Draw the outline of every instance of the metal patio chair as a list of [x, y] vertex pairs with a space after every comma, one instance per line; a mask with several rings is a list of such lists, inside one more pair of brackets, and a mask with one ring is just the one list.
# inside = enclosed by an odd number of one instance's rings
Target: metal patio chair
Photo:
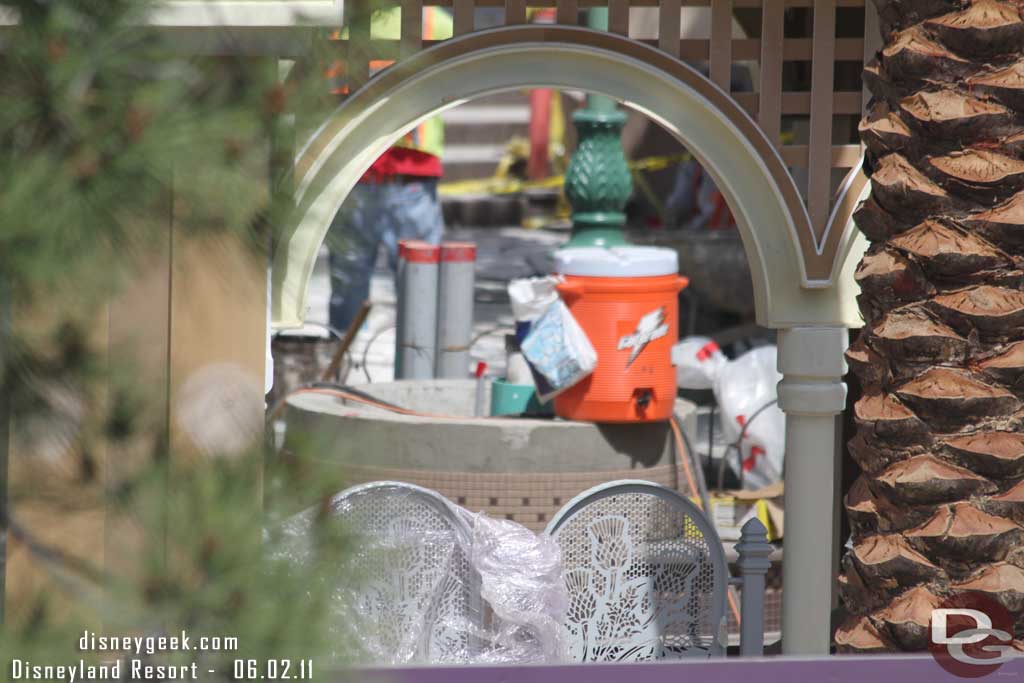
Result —
[[629, 661], [724, 656], [727, 640], [725, 611], [728, 574], [723, 548], [714, 527], [694, 504], [670, 489], [645, 481], [622, 480], [590, 488], [566, 504], [550, 522], [547, 531], [561, 546], [570, 605], [564, 625], [571, 637], [570, 656], [577, 661]]
[[465, 554], [471, 530], [453, 512], [446, 500], [434, 491], [410, 484], [384, 481], [353, 487], [338, 494], [331, 502], [332, 510], [357, 538], [352, 555], [352, 584], [343, 587], [352, 601], [358, 623], [353, 627], [371, 664], [463, 662], [474, 647], [470, 633], [479, 621], [479, 586]]

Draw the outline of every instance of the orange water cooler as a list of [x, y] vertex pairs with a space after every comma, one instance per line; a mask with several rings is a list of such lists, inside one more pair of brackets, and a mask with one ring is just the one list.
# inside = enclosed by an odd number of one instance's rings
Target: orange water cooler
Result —
[[610, 423], [651, 422], [671, 418], [676, 397], [676, 372], [671, 360], [671, 349], [678, 339], [678, 294], [689, 282], [678, 274], [678, 254], [672, 249], [627, 246], [609, 248], [587, 247], [562, 249], [555, 256], [555, 271], [565, 279], [558, 287], [559, 294], [592, 343], [598, 358], [595, 371], [584, 380], [554, 398], [555, 414], [566, 419]]

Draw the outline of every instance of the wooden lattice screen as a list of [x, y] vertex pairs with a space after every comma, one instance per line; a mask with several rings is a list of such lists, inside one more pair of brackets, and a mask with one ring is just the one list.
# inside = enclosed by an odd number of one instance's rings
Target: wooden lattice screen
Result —
[[[530, 0], [529, 7], [556, 7], [557, 24], [577, 25], [583, 9], [608, 6], [610, 31], [629, 37], [631, 8], [658, 8], [658, 37], [639, 40], [689, 62], [705, 63], [711, 81], [729, 91], [733, 63], [758, 65], [754, 92], [731, 92], [731, 96], [744, 108], [776, 145], [804, 191], [813, 227], [819, 236], [826, 227], [835, 188], [846, 172], [858, 163], [861, 148], [856, 142], [856, 124], [865, 101], [858, 76], [866, 55], [874, 52], [874, 15], [862, 0], [553, 0]], [[422, 18], [425, 5], [446, 7], [452, 14], [456, 37], [474, 30], [475, 9], [479, 7], [502, 9], [504, 25], [526, 23], [528, 5], [525, 0], [407, 0], [401, 1], [349, 0], [345, 4], [345, 22], [349, 29], [347, 40], [339, 40], [340, 57], [346, 60], [350, 86], [359, 86], [369, 78], [372, 62], [399, 60], [437, 42], [422, 37]], [[401, 39], [389, 41], [370, 37], [371, 1], [374, 8], [401, 5]], [[682, 7], [710, 6], [710, 36], [702, 39], [681, 39], [679, 26]], [[733, 19], [742, 13], [748, 38], [733, 38]], [[803, 30], [787, 29], [787, 12], [802, 12]], [[786, 64], [800, 65], [804, 74], [800, 89], [785, 90], [793, 85], [795, 69]], [[797, 123], [798, 134], [793, 136], [793, 121]], [[792, 132], [784, 136], [786, 123]]]

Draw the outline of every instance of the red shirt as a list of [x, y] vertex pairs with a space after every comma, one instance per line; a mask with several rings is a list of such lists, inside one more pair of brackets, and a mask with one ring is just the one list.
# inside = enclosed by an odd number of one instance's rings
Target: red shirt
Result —
[[440, 158], [422, 151], [403, 147], [391, 147], [376, 160], [361, 178], [361, 182], [374, 183], [386, 182], [397, 176], [416, 176], [428, 178], [437, 178], [442, 176], [442, 166]]

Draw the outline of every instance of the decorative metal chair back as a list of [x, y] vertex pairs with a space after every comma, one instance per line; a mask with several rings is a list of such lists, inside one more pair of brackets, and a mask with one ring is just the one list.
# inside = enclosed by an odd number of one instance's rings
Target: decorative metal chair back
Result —
[[717, 533], [695, 505], [670, 489], [643, 481], [620, 481], [594, 487], [568, 502], [551, 521], [546, 531], [556, 539], [562, 550], [570, 605], [564, 625], [571, 637], [571, 656], [578, 661], [623, 661], [720, 656], [724, 654], [727, 572], [724, 553]]
[[474, 646], [470, 633], [479, 621], [479, 586], [465, 554], [470, 531], [439, 494], [427, 489], [399, 482], [376, 482], [344, 490], [334, 498], [331, 506], [358, 539], [352, 555], [352, 584], [345, 587], [354, 603], [357, 622], [353, 627], [371, 664], [436, 663], [465, 661]]

